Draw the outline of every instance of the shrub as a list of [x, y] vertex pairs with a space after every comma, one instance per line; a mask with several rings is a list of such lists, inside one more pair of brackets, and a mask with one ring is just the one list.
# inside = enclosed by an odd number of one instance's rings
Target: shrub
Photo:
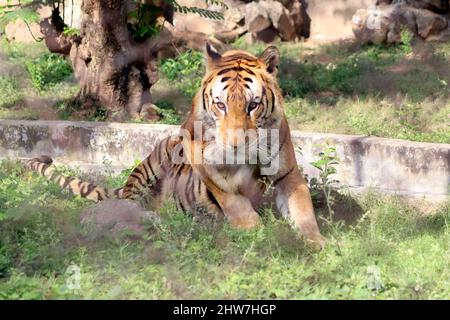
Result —
[[62, 81], [66, 78], [72, 74], [72, 69], [70, 65], [64, 58], [59, 55], [51, 53], [47, 53], [31, 61], [26, 61], [26, 67], [31, 79], [33, 86], [39, 91], [44, 91], [50, 88], [56, 84]]
[[159, 109], [157, 110], [158, 114], [161, 118], [159, 121], [159, 123], [172, 125], [176, 125], [180, 123], [180, 117], [177, 113], [175, 108], [171, 102], [165, 100], [161, 100], [156, 103]]
[[404, 54], [408, 54], [412, 52], [412, 41], [414, 37], [414, 34], [406, 28], [403, 28], [400, 33], [401, 44], [401, 48], [404, 53]]
[[201, 84], [201, 79], [204, 73], [203, 62], [203, 57], [201, 53], [190, 50], [188, 50], [177, 57], [163, 60], [161, 64], [161, 72], [167, 77], [169, 81], [175, 84], [178, 88], [182, 90], [184, 94], [190, 97], [194, 96]]

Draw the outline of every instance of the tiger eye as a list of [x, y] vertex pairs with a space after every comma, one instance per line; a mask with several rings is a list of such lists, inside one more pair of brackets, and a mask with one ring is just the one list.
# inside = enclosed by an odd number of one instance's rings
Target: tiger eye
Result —
[[226, 108], [225, 104], [221, 102], [217, 102], [216, 104], [217, 108], [221, 110], [225, 110]]
[[259, 104], [255, 102], [251, 102], [248, 106], [248, 113], [249, 113], [254, 110], [259, 106]]

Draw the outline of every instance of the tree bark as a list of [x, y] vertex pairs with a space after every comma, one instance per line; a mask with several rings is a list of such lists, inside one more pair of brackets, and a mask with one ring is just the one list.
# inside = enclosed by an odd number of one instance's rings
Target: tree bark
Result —
[[[51, 29], [46, 24], [47, 32], [43, 32], [50, 51], [67, 54], [72, 64], [75, 76], [79, 82], [81, 89], [78, 98], [84, 101], [89, 101], [88, 105], [98, 104], [107, 110], [108, 119], [119, 121], [131, 118], [157, 119], [158, 115], [153, 107], [150, 91], [151, 86], [158, 80], [157, 59], [157, 52], [170, 41], [170, 34], [163, 31], [159, 36], [140, 42], [135, 41], [129, 31], [127, 25], [128, 1], [112, 0], [84, 0], [82, 4], [82, 20], [79, 36], [66, 37], [55, 28]], [[58, 44], [63, 44], [59, 48]], [[67, 42], [71, 43], [68, 47]]]

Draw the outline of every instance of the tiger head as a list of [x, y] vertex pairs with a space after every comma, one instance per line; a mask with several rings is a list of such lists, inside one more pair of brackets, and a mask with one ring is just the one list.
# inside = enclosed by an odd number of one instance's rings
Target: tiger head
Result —
[[237, 148], [245, 144], [249, 131], [258, 134], [259, 129], [275, 129], [279, 128], [284, 113], [282, 105], [282, 97], [276, 79], [280, 57], [278, 49], [273, 46], [269, 47], [258, 57], [244, 51], [233, 50], [220, 54], [208, 43], [206, 47], [206, 73], [202, 81], [202, 86], [196, 97], [197, 102], [194, 111], [198, 120], [208, 123], [210, 128], [215, 131], [216, 143], [226, 148]]

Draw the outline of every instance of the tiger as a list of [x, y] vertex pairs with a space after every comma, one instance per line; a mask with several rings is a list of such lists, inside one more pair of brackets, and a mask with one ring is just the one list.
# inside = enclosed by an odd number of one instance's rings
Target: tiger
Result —
[[[162, 139], [147, 157], [134, 168], [122, 188], [107, 189], [79, 179], [56, 174], [50, 157], [43, 156], [29, 160], [27, 164], [30, 169], [38, 172], [75, 194], [97, 202], [108, 198], [129, 199], [135, 200], [150, 193], [153, 205], [158, 206], [168, 200], [174, 200], [181, 212], [204, 213], [226, 220], [233, 228], [252, 229], [261, 226], [261, 218], [257, 211], [268, 187], [273, 187], [276, 207], [282, 217], [289, 220], [295, 229], [315, 248], [323, 248], [327, 240], [321, 235], [315, 214], [307, 182], [298, 167], [288, 122], [285, 115], [283, 97], [277, 81], [277, 76], [280, 60], [280, 53], [276, 46], [269, 46], [258, 56], [242, 50], [229, 50], [221, 54], [207, 41], [205, 48], [205, 73], [200, 86], [192, 101], [191, 111], [180, 127], [180, 134]], [[262, 138], [267, 131], [275, 132], [274, 138]], [[235, 160], [237, 153], [241, 155], [240, 161]], [[224, 161], [228, 156], [232, 161]]]

